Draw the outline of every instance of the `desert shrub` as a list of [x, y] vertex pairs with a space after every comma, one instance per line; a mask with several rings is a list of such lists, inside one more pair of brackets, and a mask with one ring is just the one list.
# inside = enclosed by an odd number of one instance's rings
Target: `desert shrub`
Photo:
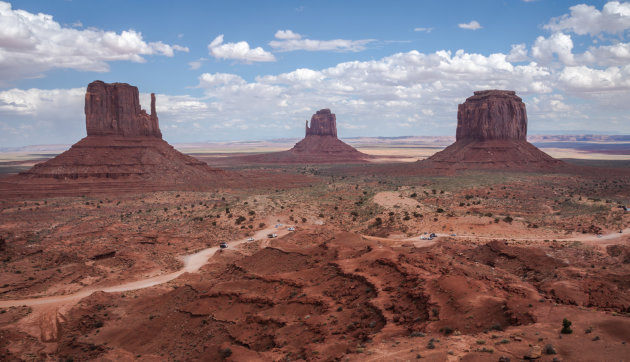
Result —
[[232, 350], [229, 348], [224, 348], [220, 350], [221, 359], [222, 358], [224, 359], [230, 357], [232, 354]]
[[509, 216], [507, 216], [502, 220], [507, 223], [511, 223], [513, 220], [513, 218], [508, 215]]
[[556, 354], [558, 353], [556, 351], [552, 344], [547, 344], [544, 349], [545, 354], [549, 355]]
[[244, 221], [247, 219], [243, 216], [238, 216], [236, 220], [235, 219], [235, 224], [238, 225], [239, 225]]
[[572, 324], [572, 322], [565, 318], [564, 317], [562, 324], [563, 328], [562, 326], [561, 333], [564, 334], [570, 334], [572, 333], [572, 329], [570, 327]]
[[445, 334], [445, 335], [449, 335], [453, 333], [455, 331], [450, 327], [443, 327], [442, 329], [441, 327], [439, 331]]
[[436, 211], [438, 212], [436, 213], [443, 213], [444, 211], [444, 209], [440, 208], [439, 207]]

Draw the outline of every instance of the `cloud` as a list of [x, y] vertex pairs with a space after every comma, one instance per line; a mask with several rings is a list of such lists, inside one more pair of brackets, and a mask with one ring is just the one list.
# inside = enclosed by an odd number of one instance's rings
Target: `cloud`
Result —
[[188, 62], [189, 68], [191, 70], [195, 70], [199, 69], [202, 66], [203, 62], [207, 61], [209, 59], [201, 57], [203, 58], [196, 59], [198, 60]]
[[630, 64], [630, 43], [618, 43], [611, 45], [606, 45], [598, 47], [591, 47], [583, 54], [579, 56], [580, 61], [586, 64], [594, 64], [602, 66], [621, 65]]
[[365, 50], [367, 44], [375, 41], [374, 39], [352, 40], [339, 39], [329, 40], [321, 40], [303, 39], [302, 35], [289, 30], [278, 30], [275, 35], [276, 40], [269, 42], [269, 45], [277, 51], [284, 52], [301, 50], [312, 51], [322, 51], [357, 52]]
[[[280, 137], [273, 129], [288, 129], [300, 135], [303, 120], [319, 108], [330, 107], [337, 115], [337, 119], [347, 125], [345, 129], [357, 131], [354, 135], [371, 134], [376, 128], [391, 135], [400, 133], [394, 128], [382, 130], [382, 119], [398, 124], [412, 125], [409, 132], [422, 132], [429, 123], [435, 132], [448, 132], [456, 115], [457, 104], [472, 94], [473, 90], [496, 88], [517, 90], [521, 95], [549, 93], [551, 89], [547, 82], [551, 77], [548, 69], [534, 64], [514, 65], [506, 60], [506, 55], [500, 53], [485, 55], [460, 51], [455, 52], [443, 51], [426, 54], [415, 51], [399, 53], [377, 60], [344, 62], [332, 67], [321, 69], [300, 68], [293, 71], [279, 74], [259, 76], [252, 81], [247, 81], [236, 74], [222, 73], [205, 73], [200, 76], [198, 86], [203, 89], [208, 101], [207, 119], [217, 121], [235, 119], [247, 120], [251, 130], [259, 130], [256, 137]], [[224, 129], [214, 127], [214, 121], [209, 121], [207, 126], [213, 129]], [[362, 124], [364, 128], [352, 128]], [[413, 123], [408, 122], [410, 117], [414, 119]]]
[[301, 39], [301, 35], [293, 32], [294, 31], [288, 30], [278, 30], [275, 34], [275, 38], [284, 40], [293, 39]]
[[553, 18], [543, 27], [554, 32], [567, 31], [580, 35], [590, 34], [592, 37], [602, 33], [619, 34], [630, 28], [630, 3], [626, 2], [610, 1], [604, 5], [602, 11], [597, 10], [594, 6], [581, 4], [570, 7], [570, 14], [565, 14], [559, 17]]
[[596, 69], [585, 66], [567, 67], [563, 69], [559, 76], [559, 81], [563, 83], [566, 89], [573, 92], [588, 93], [607, 91], [630, 91], [630, 64], [623, 67], [610, 67], [606, 69]]
[[459, 28], [471, 30], [477, 30], [482, 28], [482, 27], [478, 21], [474, 20], [472, 22], [466, 23], [458, 24]]
[[424, 32], [429, 33], [434, 29], [430, 27], [416, 27], [415, 29], [414, 27], [414, 32]]
[[574, 65], [575, 63], [574, 55], [572, 54], [573, 42], [571, 36], [563, 33], [554, 33], [548, 39], [542, 36], [538, 36], [532, 48], [532, 56], [543, 64], [549, 64], [553, 62], [556, 56], [558, 57], [559, 61], [565, 65]]
[[527, 48], [525, 44], [521, 43], [522, 44], [516, 44], [512, 45], [511, 50], [508, 55], [507, 54], [506, 60], [510, 62], [522, 62], [528, 60], [529, 58], [527, 54]]
[[172, 57], [175, 51], [188, 51], [188, 48], [175, 45], [169, 45], [162, 42], [146, 42], [141, 33], [129, 29], [118, 33], [91, 28], [82, 30], [63, 26], [56, 22], [51, 15], [41, 13], [35, 14], [22, 10], [13, 10], [11, 4], [0, 1], [0, 62], [0, 84], [27, 77], [38, 77], [47, 71], [56, 68], [72, 69], [82, 71], [109, 72], [109, 62], [120, 61], [145, 62], [145, 55], [159, 55]]
[[208, 46], [209, 54], [219, 59], [230, 59], [239, 60], [247, 63], [258, 62], [272, 62], [276, 61], [275, 56], [262, 48], [258, 47], [252, 49], [247, 42], [243, 41], [236, 43], [223, 43], [224, 35], [222, 34], [214, 39]]

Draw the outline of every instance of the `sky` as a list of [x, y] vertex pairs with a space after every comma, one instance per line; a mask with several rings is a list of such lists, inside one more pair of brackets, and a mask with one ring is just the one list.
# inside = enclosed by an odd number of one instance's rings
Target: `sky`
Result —
[[304, 121], [319, 109], [330, 108], [336, 115], [340, 138], [371, 136], [440, 136], [456, 134], [457, 106], [479, 89], [514, 89], [527, 105], [529, 134], [630, 134], [630, 2], [610, 1], [513, 0], [337, 1], [243, 1], [20, 0], [0, 3], [0, 148], [45, 144], [71, 144], [85, 136], [84, 96], [87, 85], [94, 80], [129, 83], [139, 88], [143, 108], [148, 109], [150, 92], [156, 94], [157, 110], [164, 139], [172, 143], [299, 138], [304, 136]]

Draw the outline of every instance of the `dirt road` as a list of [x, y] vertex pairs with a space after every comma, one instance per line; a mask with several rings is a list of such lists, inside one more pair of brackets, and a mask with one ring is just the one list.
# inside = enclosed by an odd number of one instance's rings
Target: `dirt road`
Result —
[[[108, 287], [94, 288], [88, 288], [73, 294], [34, 298], [30, 298], [15, 300], [4, 300], [0, 301], [0, 308], [5, 308], [15, 306], [33, 306], [49, 304], [63, 304], [77, 301], [99, 291], [108, 292], [121, 292], [141, 289], [150, 287], [168, 282], [176, 278], [185, 273], [192, 273], [196, 272], [204, 265], [208, 263], [210, 257], [216, 253], [220, 248], [217, 246], [204, 249], [196, 253], [182, 256], [180, 258], [184, 264], [182, 268], [175, 272]], [[263, 239], [271, 232], [276, 233], [279, 237], [285, 235], [290, 232], [284, 228], [279, 228], [271, 227], [258, 231], [254, 236], [255, 239]], [[228, 242], [228, 247], [233, 248], [239, 245], [247, 242], [247, 238], [237, 240]]]

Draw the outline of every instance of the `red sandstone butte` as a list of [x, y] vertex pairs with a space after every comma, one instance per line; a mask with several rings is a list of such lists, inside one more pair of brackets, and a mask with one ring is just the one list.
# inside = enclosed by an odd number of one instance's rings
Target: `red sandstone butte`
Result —
[[149, 115], [140, 106], [138, 88], [125, 83], [114, 83], [110, 84], [99, 81], [94, 81], [88, 85], [85, 97], [86, 128], [88, 136], [103, 136], [107, 135], [130, 136], [148, 136], [162, 138], [159, 127], [157, 114], [155, 108], [155, 95], [151, 93], [151, 114]]
[[331, 136], [337, 138], [336, 115], [331, 113], [330, 109], [323, 109], [316, 112], [311, 118], [311, 126], [308, 125], [308, 121], [306, 121], [306, 130], [305, 137], [314, 136]]
[[456, 142], [425, 160], [419, 162], [420, 166], [438, 169], [449, 169], [453, 170], [485, 168], [494, 169], [548, 169], [561, 168], [565, 166], [563, 162], [555, 159], [540, 150], [526, 140], [527, 130], [527, 119], [526, 108], [521, 98], [516, 95], [514, 91], [498, 90], [477, 91], [462, 104], [458, 106]]
[[351, 146], [338, 139], [337, 135], [336, 118], [335, 114], [328, 109], [323, 109], [316, 112], [311, 118], [310, 128], [307, 120], [306, 123], [305, 138], [300, 141], [290, 150], [265, 154], [237, 157], [239, 162], [264, 163], [365, 163], [372, 156], [362, 153]]
[[516, 96], [515, 91], [495, 90], [487, 90], [485, 91], [475, 91], [473, 96], [466, 99], [465, 103], [458, 105], [456, 140], [509, 140], [516, 140], [525, 141], [527, 132], [527, 117], [525, 105], [520, 97]]
[[87, 137], [82, 139], [66, 151], [54, 158], [36, 165], [29, 170], [13, 177], [3, 180], [6, 195], [31, 194], [67, 195], [106, 192], [141, 192], [157, 190], [197, 190], [210, 188], [218, 185], [240, 183], [242, 178], [239, 174], [212, 168], [205, 163], [178, 151], [162, 139], [155, 107], [155, 94], [151, 95], [151, 115], [140, 108], [138, 88], [124, 83], [109, 84], [97, 80], [88, 85], [85, 100], [85, 106]]

